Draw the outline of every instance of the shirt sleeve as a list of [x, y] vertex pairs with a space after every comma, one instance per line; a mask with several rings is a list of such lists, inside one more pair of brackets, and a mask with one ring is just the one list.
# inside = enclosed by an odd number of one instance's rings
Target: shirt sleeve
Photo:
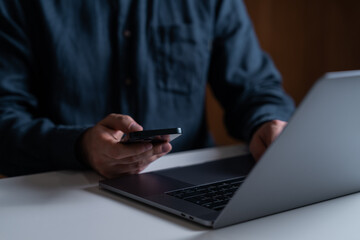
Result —
[[88, 126], [67, 126], [55, 124], [52, 120], [42, 113], [38, 100], [35, 95], [36, 87], [32, 82], [36, 77], [32, 67], [34, 63], [33, 55], [31, 49], [31, 43], [27, 35], [25, 16], [20, 5], [15, 1], [0, 1], [0, 137], [0, 173], [10, 176], [53, 170], [66, 169], [80, 169], [85, 168], [80, 161], [76, 159], [74, 147], [78, 138]]
[[219, 1], [216, 11], [216, 21], [215, 21], [212, 57], [209, 74], [209, 82], [215, 96], [219, 101], [225, 111], [224, 120], [229, 133], [233, 137], [247, 141], [250, 141], [252, 135], [256, 128], [264, 122], [277, 119], [287, 121], [290, 117], [294, 109], [294, 104], [292, 100], [283, 90], [281, 77], [270, 58], [260, 47], [243, 1], [239, 0], [232, 1]]

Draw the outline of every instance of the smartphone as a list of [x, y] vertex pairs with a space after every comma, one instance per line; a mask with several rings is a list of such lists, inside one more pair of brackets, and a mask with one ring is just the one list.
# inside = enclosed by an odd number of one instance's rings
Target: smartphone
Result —
[[171, 128], [167, 129], [145, 130], [143, 131], [131, 132], [123, 135], [123, 136], [120, 142], [123, 143], [143, 143], [147, 142], [154, 143], [169, 142], [180, 136], [182, 133], [182, 129], [180, 128]]

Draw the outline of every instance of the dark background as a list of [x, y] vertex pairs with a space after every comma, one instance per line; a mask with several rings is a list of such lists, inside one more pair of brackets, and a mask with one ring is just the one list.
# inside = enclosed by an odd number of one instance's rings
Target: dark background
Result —
[[[245, 0], [249, 14], [252, 20], [262, 48], [271, 55], [283, 78], [285, 90], [291, 95], [298, 105], [314, 82], [326, 72], [333, 71], [360, 69], [360, 1], [354, 0]], [[210, 127], [216, 141], [221, 146], [238, 142], [228, 136], [222, 122], [222, 110], [208, 89], [207, 93], [207, 115]]]

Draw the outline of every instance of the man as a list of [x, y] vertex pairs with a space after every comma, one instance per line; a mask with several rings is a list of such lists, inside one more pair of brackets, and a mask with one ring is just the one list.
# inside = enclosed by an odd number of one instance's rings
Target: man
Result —
[[[250, 142], [250, 150], [257, 159], [282, 130], [293, 110], [293, 103], [282, 89], [280, 76], [268, 56], [261, 51], [242, 0], [173, 1], [161, 0], [146, 1], [116, 0], [60, 0], [0, 0], [0, 150], [1, 154], [0, 172], [9, 176], [61, 169], [83, 169], [90, 166], [105, 177], [116, 177], [125, 173], [136, 173], [171, 150], [180, 151], [214, 145], [208, 133], [204, 112], [205, 87], [208, 82], [225, 110], [225, 122], [229, 131], [233, 136]], [[172, 143], [123, 145], [118, 143], [123, 133], [145, 129], [167, 128], [180, 126], [185, 134]]]

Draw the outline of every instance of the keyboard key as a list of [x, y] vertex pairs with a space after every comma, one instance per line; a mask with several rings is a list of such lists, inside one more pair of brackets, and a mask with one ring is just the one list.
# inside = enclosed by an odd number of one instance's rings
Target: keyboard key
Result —
[[226, 205], [240, 185], [244, 181], [245, 177], [240, 177], [234, 179], [222, 181], [214, 183], [187, 188], [173, 191], [167, 192], [168, 195], [188, 201], [198, 205], [218, 211], [222, 210]]

